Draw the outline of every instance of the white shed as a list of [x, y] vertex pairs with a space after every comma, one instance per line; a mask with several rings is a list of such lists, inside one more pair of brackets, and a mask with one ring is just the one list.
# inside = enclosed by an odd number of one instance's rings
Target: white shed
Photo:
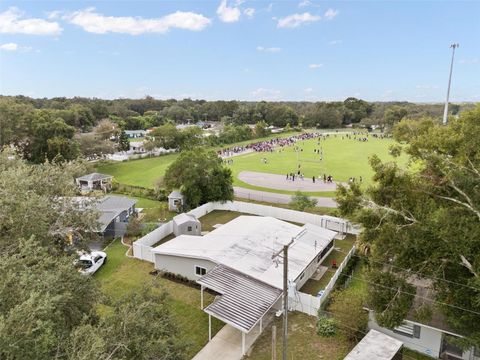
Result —
[[169, 211], [181, 212], [179, 211], [181, 211], [184, 204], [184, 197], [180, 192], [176, 191], [172, 191], [168, 196], [168, 205]]
[[184, 235], [194, 235], [201, 236], [201, 224], [199, 220], [193, 215], [184, 213], [178, 215], [173, 218], [173, 232], [175, 236]]

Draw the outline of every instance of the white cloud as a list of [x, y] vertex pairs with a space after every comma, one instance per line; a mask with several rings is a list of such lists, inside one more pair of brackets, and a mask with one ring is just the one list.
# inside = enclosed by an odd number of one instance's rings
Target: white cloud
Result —
[[253, 8], [247, 8], [243, 11], [245, 15], [249, 18], [253, 18], [253, 17], [255, 13], [255, 9]]
[[277, 47], [269, 47], [257, 46], [257, 51], [264, 52], [268, 52], [273, 53], [282, 51], [281, 50], [281, 48]]
[[464, 64], [475, 64], [480, 63], [480, 60], [477, 58], [473, 58], [471, 59], [463, 59], [459, 60], [459, 63]]
[[338, 45], [343, 43], [343, 40], [333, 40], [329, 42], [328, 41], [328, 45], [335, 46], [333, 45]]
[[277, 25], [278, 28], [295, 28], [304, 24], [315, 22], [321, 20], [321, 17], [317, 15], [313, 15], [308, 12], [304, 12], [306, 13], [298, 14], [293, 14], [279, 19]]
[[415, 88], [421, 90], [425, 90], [438, 89], [438, 86], [434, 85], [416, 85]]
[[243, 4], [243, 2], [244, 4], [246, 0], [235, 0], [235, 6], [239, 6]]
[[220, 19], [222, 22], [231, 23], [239, 21], [239, 20], [241, 16], [241, 12], [239, 8], [235, 6], [233, 7], [228, 7], [227, 4], [227, 0], [221, 0], [219, 7], [217, 9], [217, 14]]
[[315, 64], [310, 64], [308, 67], [311, 69], [317, 69], [324, 66], [322, 65], [324, 64], [318, 63], [313, 63]]
[[17, 51], [19, 48], [18, 44], [14, 43], [7, 43], [0, 45], [0, 50], [5, 51]]
[[313, 92], [314, 91], [313, 88], [309, 87], [310, 88], [305, 88], [304, 91], [305, 93], [309, 94]]
[[331, 8], [330, 8], [325, 12], [324, 17], [325, 19], [330, 20], [337, 16], [339, 12], [338, 10], [335, 10]]
[[311, 3], [309, 0], [303, 0], [297, 5], [300, 7], [306, 7], [312, 4]]
[[61, 11], [55, 10], [56, 11], [51, 11], [44, 13], [47, 15], [48, 19], [57, 19], [61, 17], [59, 16], [63, 13]]
[[88, 32], [99, 34], [112, 33], [123, 33], [133, 35], [137, 35], [145, 33], [165, 33], [174, 28], [195, 31], [201, 31], [211, 23], [211, 20], [200, 14], [189, 12], [184, 12], [178, 11], [159, 18], [152, 18], [146, 19], [139, 17], [123, 17], [105, 16], [96, 12], [94, 8], [88, 8], [84, 10], [77, 11], [64, 17], [67, 20], [71, 23], [79, 26]]
[[38, 18], [24, 18], [24, 13], [15, 7], [10, 7], [9, 9], [1, 13], [0, 14], [0, 33], [18, 34], [39, 35], [59, 35], [63, 30], [57, 22], [52, 22]]
[[[28, 52], [32, 50], [32, 48], [31, 47], [21, 46], [15, 43], [6, 43], [1, 45], [0, 46], [0, 50], [2, 51], [17, 52], [15, 51], [22, 52]], [[38, 49], [37, 52], [39, 52]]]
[[252, 91], [252, 95], [257, 99], [264, 100], [279, 100], [280, 96], [280, 91], [275, 89], [261, 88], [257, 88], [256, 90]]
[[271, 12], [273, 9], [273, 5], [275, 4], [271, 3], [267, 6], [266, 10], [267, 12]]

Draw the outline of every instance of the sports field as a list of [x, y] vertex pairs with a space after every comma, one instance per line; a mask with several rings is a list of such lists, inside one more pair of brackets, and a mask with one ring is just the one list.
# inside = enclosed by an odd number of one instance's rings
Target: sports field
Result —
[[[242, 182], [238, 178], [238, 174], [243, 171], [250, 171], [284, 175], [288, 173], [300, 171], [305, 177], [305, 181], [311, 182], [313, 177], [323, 179], [323, 174], [332, 175], [334, 182], [348, 182], [350, 177], [355, 177], [358, 182], [361, 176], [364, 184], [370, 183], [373, 173], [368, 162], [369, 156], [376, 154], [384, 161], [392, 161], [393, 159], [388, 152], [389, 146], [394, 144], [394, 140], [369, 137], [365, 142], [347, 138], [344, 134], [340, 133], [336, 135], [331, 135], [325, 140], [314, 139], [297, 142], [295, 146], [285, 147], [281, 152], [277, 148], [273, 153], [257, 152], [233, 157], [233, 164], [228, 165], [232, 170], [234, 177], [234, 185], [251, 189], [282, 193], [294, 193], [289, 191], [264, 188]], [[118, 182], [131, 185], [136, 185], [148, 188], [153, 188], [157, 179], [163, 176], [167, 167], [179, 155], [172, 154], [164, 156], [118, 163], [111, 163], [99, 165], [97, 171], [113, 175]], [[333, 192], [306, 192], [311, 195], [328, 196], [333, 196]], [[408, 158], [404, 155], [395, 160], [401, 165], [405, 166]], [[322, 155], [313, 151], [319, 150]], [[295, 147], [301, 150], [296, 151]]]

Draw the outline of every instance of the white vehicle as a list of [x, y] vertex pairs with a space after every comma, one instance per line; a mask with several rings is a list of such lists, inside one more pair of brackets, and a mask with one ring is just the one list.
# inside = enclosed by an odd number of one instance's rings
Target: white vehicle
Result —
[[100, 251], [94, 251], [88, 254], [82, 254], [76, 264], [82, 274], [87, 275], [91, 275], [95, 273], [100, 267], [106, 263], [107, 259], [107, 253]]

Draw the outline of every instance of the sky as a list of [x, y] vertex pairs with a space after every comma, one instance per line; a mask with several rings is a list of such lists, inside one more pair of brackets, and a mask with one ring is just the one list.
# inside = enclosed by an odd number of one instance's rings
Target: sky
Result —
[[480, 1], [318, 1], [310, 0], [288, 1], [204, 0], [186, 1], [112, 1], [15, 1], [1, 0], [0, 5], [0, 94], [38, 97], [77, 96], [105, 98], [141, 98], [147, 95], [160, 99], [183, 98], [214, 100], [320, 101], [341, 100], [351, 96], [371, 101], [441, 102], [445, 100], [453, 43], [460, 43], [455, 55], [451, 93], [451, 101], [480, 101]]

